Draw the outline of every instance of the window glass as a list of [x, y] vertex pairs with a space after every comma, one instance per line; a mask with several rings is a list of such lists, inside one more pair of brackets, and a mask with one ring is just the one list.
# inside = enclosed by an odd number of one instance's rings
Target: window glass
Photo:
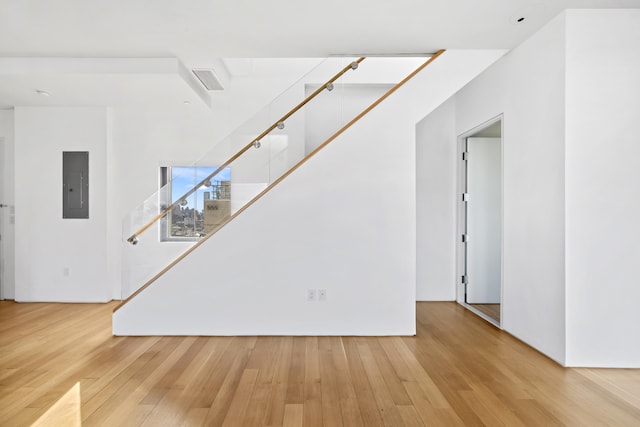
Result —
[[[215, 171], [218, 167], [171, 166], [173, 167], [161, 167], [161, 185], [166, 183], [171, 197], [171, 203], [175, 205], [164, 220], [163, 233], [163, 240], [181, 240], [202, 237], [217, 227], [230, 216], [231, 194], [231, 173], [230, 168], [225, 168], [211, 179], [205, 179]], [[196, 184], [206, 181], [197, 190], [186, 196]]]

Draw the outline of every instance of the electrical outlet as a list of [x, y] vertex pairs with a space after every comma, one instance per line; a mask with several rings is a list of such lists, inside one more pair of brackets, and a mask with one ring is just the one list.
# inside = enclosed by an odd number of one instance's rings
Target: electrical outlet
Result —
[[322, 302], [326, 302], [327, 300], [327, 290], [325, 289], [319, 289], [318, 292], [318, 301]]
[[308, 289], [307, 296], [307, 301], [310, 302], [315, 302], [316, 300], [316, 293], [315, 289]]

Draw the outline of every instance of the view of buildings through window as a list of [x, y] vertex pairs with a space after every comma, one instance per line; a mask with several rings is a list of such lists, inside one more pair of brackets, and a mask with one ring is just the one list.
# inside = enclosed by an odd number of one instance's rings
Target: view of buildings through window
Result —
[[201, 182], [217, 169], [216, 167], [172, 166], [161, 168], [161, 185], [167, 185], [166, 190], [171, 196], [171, 203], [177, 204], [166, 218], [163, 235], [164, 240], [169, 240], [173, 238], [188, 238], [201, 237], [216, 227], [230, 216], [231, 188], [231, 173], [230, 168], [226, 168], [213, 177], [207, 180], [194, 192], [188, 196], [182, 197], [197, 184]]

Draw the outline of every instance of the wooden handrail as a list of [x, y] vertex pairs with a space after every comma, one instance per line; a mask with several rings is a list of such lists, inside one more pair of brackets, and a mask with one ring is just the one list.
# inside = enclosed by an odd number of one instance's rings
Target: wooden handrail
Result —
[[316, 154], [363, 117], [398, 89], [410, 80], [443, 53], [446, 51], [443, 48], [434, 54], [424, 63], [402, 80], [390, 89], [378, 99], [311, 152], [296, 164], [284, 174], [275, 180], [262, 191], [233, 214], [189, 248], [149, 280], [145, 284], [124, 300], [113, 310], [114, 313], [158, 279], [207, 240], [258, 200], [287, 177], [300, 167]]
[[195, 192], [207, 181], [219, 173], [266, 136], [277, 127], [282, 126], [284, 122], [325, 89], [332, 90], [332, 84], [349, 70], [355, 70], [361, 62], [365, 60], [365, 57], [361, 57], [346, 66], [292, 109], [269, 127], [220, 166], [213, 172], [202, 180], [191, 189], [162, 211], [149, 222], [128, 238], [127, 241], [133, 245], [137, 244], [137, 237], [149, 228], [156, 222], [165, 216], [175, 208], [181, 201]]

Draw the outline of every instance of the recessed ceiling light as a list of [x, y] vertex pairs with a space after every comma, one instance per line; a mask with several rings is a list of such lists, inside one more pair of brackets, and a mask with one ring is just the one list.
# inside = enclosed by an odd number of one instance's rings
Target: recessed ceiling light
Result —
[[516, 9], [512, 15], [511, 13], [509, 20], [514, 25], [531, 25], [537, 22], [541, 22], [541, 18], [543, 18], [543, 13], [544, 9], [539, 3], [535, 3], [517, 10]]
[[52, 95], [48, 92], [44, 90], [38, 90], [34, 91], [39, 95], [41, 96], [48, 97]]
[[185, 105], [189, 105], [191, 102], [188, 100], [184, 100], [186, 101], [183, 101], [184, 106]]

